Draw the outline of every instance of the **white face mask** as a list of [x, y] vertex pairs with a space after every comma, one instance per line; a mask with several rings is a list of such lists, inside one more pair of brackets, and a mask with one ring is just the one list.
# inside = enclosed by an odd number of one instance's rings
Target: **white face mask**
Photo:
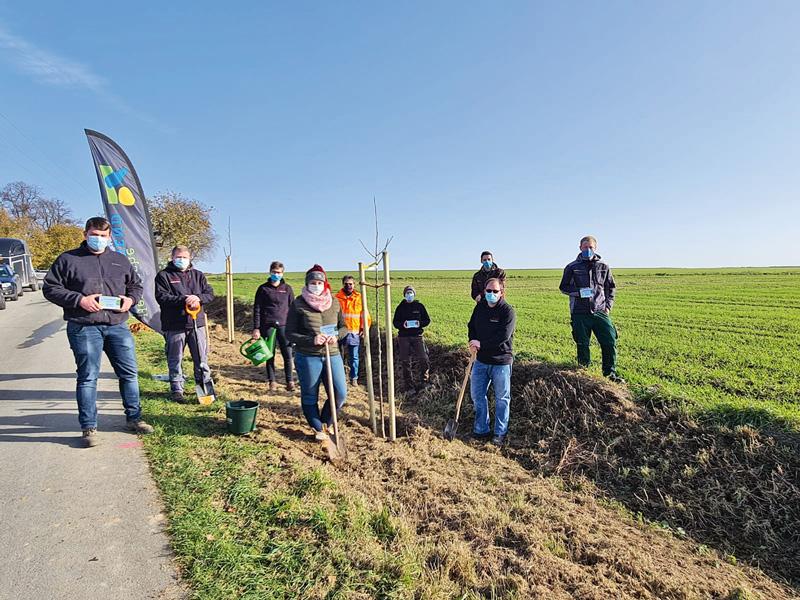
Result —
[[311, 294], [318, 295], [322, 294], [324, 290], [324, 284], [309, 283], [307, 286], [308, 289]]

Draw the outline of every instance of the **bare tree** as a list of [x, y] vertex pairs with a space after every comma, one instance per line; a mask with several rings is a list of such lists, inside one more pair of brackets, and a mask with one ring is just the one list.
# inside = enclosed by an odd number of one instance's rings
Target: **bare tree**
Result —
[[49, 200], [41, 200], [33, 216], [34, 220], [46, 231], [56, 225], [77, 225], [77, 222], [73, 216], [70, 208], [61, 200], [57, 198], [53, 198]]
[[17, 181], [6, 184], [0, 191], [0, 203], [7, 211], [10, 216], [15, 219], [28, 218], [35, 221], [39, 205], [44, 199], [40, 188], [21, 181]]

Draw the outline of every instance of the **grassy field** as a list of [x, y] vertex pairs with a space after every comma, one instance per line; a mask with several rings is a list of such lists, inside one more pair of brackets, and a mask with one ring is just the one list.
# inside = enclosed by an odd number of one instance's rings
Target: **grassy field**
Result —
[[[800, 268], [693, 269], [616, 269], [617, 297], [612, 316], [619, 332], [620, 371], [638, 397], [684, 405], [697, 416], [730, 424], [750, 424], [758, 427], [779, 426], [800, 431]], [[517, 270], [508, 272], [507, 298], [517, 311], [515, 349], [518, 360], [534, 360], [555, 365], [576, 365], [569, 323], [568, 298], [559, 292], [560, 270]], [[392, 273], [394, 307], [401, 298], [402, 286], [413, 284], [433, 321], [426, 334], [428, 341], [449, 348], [466, 345], [466, 326], [473, 304], [469, 297], [470, 271], [400, 271]], [[234, 276], [235, 295], [250, 303], [258, 286], [266, 280], [266, 274], [239, 274]], [[288, 273], [286, 279], [298, 293], [303, 281], [301, 273]], [[224, 294], [224, 276], [208, 277], [218, 294]], [[337, 284], [342, 273], [331, 272], [330, 280]], [[599, 347], [593, 344], [593, 358], [599, 359]], [[374, 307], [374, 292], [370, 292], [370, 307]]]

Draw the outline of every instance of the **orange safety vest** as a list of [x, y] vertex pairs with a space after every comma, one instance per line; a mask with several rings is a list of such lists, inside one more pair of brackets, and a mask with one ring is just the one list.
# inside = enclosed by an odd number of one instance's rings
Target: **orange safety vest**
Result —
[[[343, 289], [337, 293], [335, 297], [339, 302], [344, 315], [348, 331], [352, 333], [359, 333], [361, 329], [362, 315], [362, 300], [359, 292], [355, 291], [348, 297], [345, 294]], [[367, 311], [368, 323], [368, 327], [371, 327], [372, 323], [371, 315]]]

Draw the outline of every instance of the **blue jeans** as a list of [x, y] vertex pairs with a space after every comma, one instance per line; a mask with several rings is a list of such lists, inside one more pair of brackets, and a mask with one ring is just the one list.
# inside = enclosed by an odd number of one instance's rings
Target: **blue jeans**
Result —
[[127, 421], [142, 419], [139, 398], [138, 371], [134, 340], [126, 322], [115, 325], [82, 325], [70, 322], [67, 325], [67, 335], [75, 358], [77, 369], [77, 382], [76, 391], [79, 415], [79, 422], [82, 429], [97, 427], [97, 384], [102, 354], [104, 350], [119, 380], [119, 386]]
[[[333, 424], [330, 402], [331, 392], [328, 388], [327, 374], [325, 357], [306, 355], [295, 351], [294, 359], [300, 385], [302, 409], [310, 426], [317, 431], [321, 431], [323, 422], [329, 425]], [[342, 358], [339, 354], [330, 356], [337, 411], [344, 404], [347, 393], [346, 380]], [[319, 387], [321, 382], [325, 386], [328, 398], [320, 414], [318, 403]]]
[[342, 356], [344, 356], [347, 351], [347, 360], [349, 368], [349, 376], [352, 381], [358, 378], [359, 360], [359, 345], [339, 344], [339, 349]]
[[477, 434], [486, 434], [490, 432], [490, 425], [487, 394], [490, 382], [494, 386], [496, 404], [495, 413], [494, 435], [503, 435], [507, 433], [510, 414], [510, 384], [512, 365], [492, 365], [483, 363], [475, 359], [471, 373], [471, 392], [476, 414], [473, 432]]

